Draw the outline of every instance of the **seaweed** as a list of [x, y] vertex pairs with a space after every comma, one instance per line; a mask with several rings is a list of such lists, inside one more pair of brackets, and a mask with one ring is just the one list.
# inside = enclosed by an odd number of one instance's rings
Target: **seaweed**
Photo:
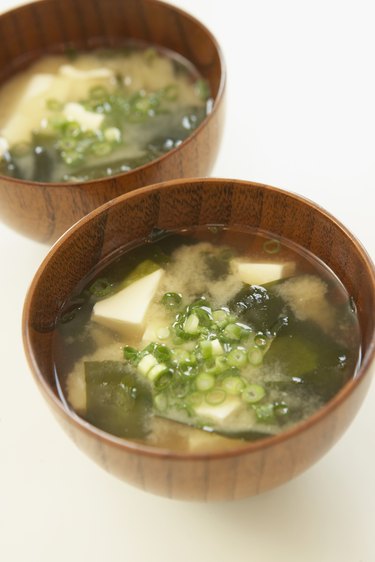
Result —
[[111, 361], [94, 361], [85, 363], [85, 372], [87, 401], [86, 420], [103, 430], [120, 437], [133, 438], [141, 438], [146, 436], [150, 429], [150, 417], [152, 410], [152, 395], [150, 386], [139, 378], [132, 367], [123, 362]]

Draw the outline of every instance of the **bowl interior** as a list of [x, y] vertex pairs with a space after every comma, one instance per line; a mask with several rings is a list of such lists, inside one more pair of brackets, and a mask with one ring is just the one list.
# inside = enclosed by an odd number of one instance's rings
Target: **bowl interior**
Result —
[[32, 285], [25, 307], [26, 348], [40, 382], [57, 396], [52, 360], [51, 348], [56, 316], [77, 283], [84, 277], [101, 261], [120, 248], [138, 240], [145, 240], [154, 228], [172, 230], [197, 225], [217, 224], [250, 226], [271, 232], [295, 242], [310, 251], [326, 263], [341, 280], [352, 297], [357, 308], [361, 330], [362, 340], [363, 364], [367, 364], [373, 357], [374, 347], [375, 317], [373, 313], [375, 301], [375, 278], [373, 265], [360, 244], [342, 225], [326, 212], [308, 201], [278, 189], [252, 183], [226, 180], [205, 179], [175, 181], [148, 187], [113, 200], [83, 219], [56, 243], [39, 270]]
[[0, 216], [3, 221], [23, 234], [39, 241], [52, 243], [80, 218], [99, 206], [123, 193], [158, 182], [181, 177], [208, 176], [216, 159], [223, 132], [225, 107], [224, 102], [226, 73], [221, 51], [214, 37], [199, 21], [174, 6], [155, 0], [70, 0], [38, 0], [0, 15], [0, 35], [2, 39], [2, 48], [0, 52], [0, 85], [17, 72], [46, 53], [65, 53], [67, 48], [81, 50], [124, 45], [124, 41], [131, 40], [149, 43], [174, 51], [189, 60], [209, 83], [214, 101], [213, 109], [200, 124], [184, 141], [160, 156], [131, 170], [77, 183], [46, 183], [26, 180], [0, 175]]
[[115, 47], [123, 44], [125, 38], [159, 45], [179, 53], [195, 65], [203, 76], [209, 81], [214, 97], [218, 94], [222, 81], [222, 63], [216, 42], [210, 33], [200, 22], [177, 8], [156, 0], [85, 0], [39, 0], [5, 13], [0, 18], [0, 35], [2, 39], [2, 48], [0, 54], [0, 83], [31, 62], [47, 52], [65, 52], [67, 47], [82, 50], [87, 50], [103, 46]]

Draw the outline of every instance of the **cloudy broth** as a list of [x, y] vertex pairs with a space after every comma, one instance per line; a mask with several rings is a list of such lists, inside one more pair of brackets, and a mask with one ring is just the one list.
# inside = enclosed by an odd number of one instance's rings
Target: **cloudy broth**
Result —
[[26, 180], [52, 182], [73, 182], [94, 179], [128, 171], [159, 157], [176, 147], [196, 129], [213, 107], [208, 84], [190, 62], [174, 52], [143, 44], [130, 43], [119, 49], [104, 49], [87, 52], [75, 52], [68, 55], [47, 55], [11, 79], [0, 88], [0, 173]]
[[210, 226], [173, 233], [156, 232], [146, 243], [118, 253], [82, 282], [62, 310], [57, 328], [54, 349], [57, 381], [67, 406], [94, 425], [115, 435], [160, 447], [178, 450], [204, 451], [237, 447], [249, 441], [277, 434], [307, 418], [329, 401], [356, 372], [360, 356], [360, 339], [358, 321], [350, 296], [335, 275], [318, 259], [296, 245], [267, 233], [245, 229]]

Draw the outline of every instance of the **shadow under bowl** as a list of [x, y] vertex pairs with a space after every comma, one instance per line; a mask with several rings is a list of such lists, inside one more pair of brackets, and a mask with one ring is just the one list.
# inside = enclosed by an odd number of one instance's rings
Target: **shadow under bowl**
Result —
[[145, 42], [169, 49], [183, 56], [195, 66], [203, 78], [208, 81], [214, 102], [213, 110], [187, 139], [164, 155], [131, 171], [91, 181], [72, 183], [43, 183], [27, 181], [0, 175], [0, 218], [5, 223], [22, 234], [41, 242], [52, 243], [69, 227], [92, 210], [114, 197], [146, 185], [180, 177], [208, 176], [216, 159], [221, 139], [224, 121], [225, 66], [219, 46], [209, 30], [196, 19], [178, 8], [155, 0], [49, 0], [38, 0], [0, 15], [0, 35], [2, 42], [0, 53], [0, 85], [46, 53], [65, 53], [67, 48], [73, 48], [79, 51], [105, 47], [121, 47], [126, 40]]
[[[158, 184], [119, 197], [96, 210], [72, 227], [52, 248], [36, 274], [25, 302], [23, 322], [24, 345], [31, 369], [42, 393], [57, 419], [79, 448], [85, 452], [109, 472], [146, 491], [173, 498], [207, 501], [236, 499], [254, 495], [284, 483], [307, 469], [329, 450], [349, 426], [358, 410], [369, 386], [374, 359], [375, 325], [375, 274], [372, 262], [356, 238], [331, 215], [313, 203], [297, 195], [272, 187], [243, 181], [219, 179], [184, 179]], [[362, 362], [357, 376], [349, 381], [328, 403], [309, 418], [281, 434], [228, 451], [212, 453], [173, 452], [141, 445], [109, 435], [91, 425], [66, 408], [60, 399], [56, 386], [52, 356], [52, 346], [56, 319], [63, 305], [79, 281], [116, 250], [138, 240], [145, 240], [154, 228], [171, 230], [210, 224], [253, 227], [293, 241], [318, 257], [339, 277], [353, 299], [357, 309], [361, 333]]]

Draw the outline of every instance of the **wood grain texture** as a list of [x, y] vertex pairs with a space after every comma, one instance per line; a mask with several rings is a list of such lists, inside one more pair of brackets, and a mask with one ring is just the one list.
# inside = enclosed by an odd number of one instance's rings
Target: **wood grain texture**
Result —
[[36, 240], [48, 243], [55, 241], [65, 230], [89, 212], [112, 198], [143, 186], [170, 179], [209, 175], [215, 161], [222, 136], [224, 122], [225, 72], [223, 58], [217, 42], [208, 30], [198, 21], [181, 10], [157, 0], [39, 0], [6, 13], [0, 16], [0, 34], [2, 46], [0, 50], [0, 84], [7, 80], [10, 76], [47, 52], [64, 52], [66, 48], [91, 49], [100, 46], [116, 47], [128, 39], [142, 40], [173, 50], [190, 60], [209, 82], [214, 100], [214, 109], [196, 130], [178, 147], [161, 157], [132, 171], [107, 178], [74, 184], [68, 184], [28, 182], [0, 175], [0, 217], [2, 221], [21, 233]]
[[[353, 420], [368, 389], [374, 362], [375, 346], [375, 271], [371, 260], [356, 239], [333, 217], [309, 201], [278, 189], [248, 182], [214, 179], [186, 179], [163, 183], [123, 195], [94, 211], [62, 237], [50, 251], [35, 277], [25, 302], [23, 322], [24, 344], [31, 369], [44, 397], [58, 420], [77, 445], [107, 471], [148, 492], [181, 499], [204, 501], [237, 499], [257, 494], [286, 482], [308, 468], [332, 447]], [[222, 453], [188, 454], [157, 450], [113, 437], [95, 428], [65, 409], [58, 396], [55, 385], [51, 348], [54, 325], [59, 306], [69, 295], [74, 284], [97, 264], [118, 249], [136, 240], [147, 238], [154, 227], [172, 229], [210, 223], [249, 226], [269, 231], [275, 235], [286, 237], [316, 254], [338, 275], [354, 299], [358, 312], [361, 329], [363, 358], [358, 376], [352, 380], [325, 406], [306, 421], [280, 435], [248, 444], [240, 449]]]

